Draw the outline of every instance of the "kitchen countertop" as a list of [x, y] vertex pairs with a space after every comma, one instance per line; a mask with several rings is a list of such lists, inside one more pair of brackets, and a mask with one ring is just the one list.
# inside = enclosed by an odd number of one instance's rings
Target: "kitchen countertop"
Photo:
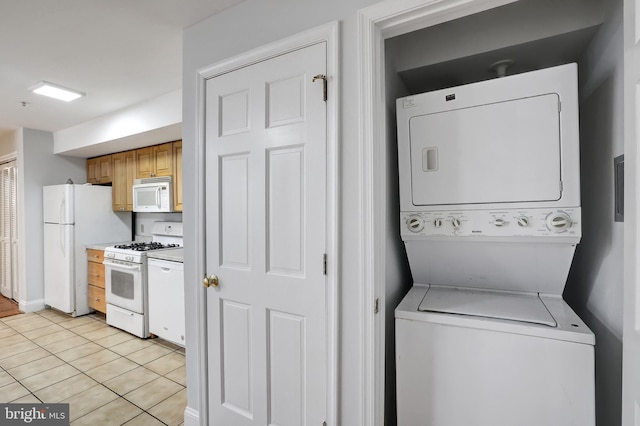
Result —
[[147, 257], [156, 259], [163, 260], [178, 262], [183, 262], [183, 248], [177, 248], [173, 249], [168, 249], [151, 251], [147, 253]]
[[122, 242], [109, 242], [105, 243], [98, 243], [90, 244], [86, 245], [86, 249], [103, 250], [107, 247], [108, 247], [112, 246], [116, 244], [120, 244]]

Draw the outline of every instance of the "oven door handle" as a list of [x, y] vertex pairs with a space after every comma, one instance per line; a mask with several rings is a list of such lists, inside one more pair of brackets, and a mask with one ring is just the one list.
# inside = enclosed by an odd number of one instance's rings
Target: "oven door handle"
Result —
[[135, 270], [140, 270], [142, 266], [138, 264], [129, 266], [130, 265], [125, 265], [108, 262], [103, 262], [104, 265], [109, 267], [113, 269]]

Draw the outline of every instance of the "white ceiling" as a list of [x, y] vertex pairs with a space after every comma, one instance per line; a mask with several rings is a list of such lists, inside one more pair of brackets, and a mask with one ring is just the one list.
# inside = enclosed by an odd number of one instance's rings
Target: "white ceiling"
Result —
[[[181, 88], [182, 60], [182, 29], [237, 3], [242, 0], [0, 0], [0, 132], [0, 136], [20, 127], [49, 131], [64, 129]], [[31, 93], [28, 89], [41, 80], [45, 80], [84, 92], [87, 96], [69, 103], [54, 100]]]

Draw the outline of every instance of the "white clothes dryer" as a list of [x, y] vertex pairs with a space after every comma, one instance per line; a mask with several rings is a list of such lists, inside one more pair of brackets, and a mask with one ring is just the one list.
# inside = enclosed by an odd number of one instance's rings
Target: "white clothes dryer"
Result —
[[396, 309], [396, 373], [398, 426], [544, 426], [595, 425], [594, 382], [594, 335], [561, 298], [576, 247], [581, 238], [577, 85], [577, 65], [568, 65], [397, 99], [401, 232], [415, 285]]

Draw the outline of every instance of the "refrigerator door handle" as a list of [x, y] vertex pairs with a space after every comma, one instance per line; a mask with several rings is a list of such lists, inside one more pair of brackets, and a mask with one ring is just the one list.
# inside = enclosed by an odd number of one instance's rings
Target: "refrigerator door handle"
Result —
[[60, 201], [59, 216], [58, 223], [63, 224], [61, 223], [67, 222], [64, 220], [65, 204], [65, 197], [63, 196]]
[[64, 233], [64, 226], [61, 222], [59, 225], [60, 239], [60, 245], [62, 253], [66, 256], [65, 238]]

